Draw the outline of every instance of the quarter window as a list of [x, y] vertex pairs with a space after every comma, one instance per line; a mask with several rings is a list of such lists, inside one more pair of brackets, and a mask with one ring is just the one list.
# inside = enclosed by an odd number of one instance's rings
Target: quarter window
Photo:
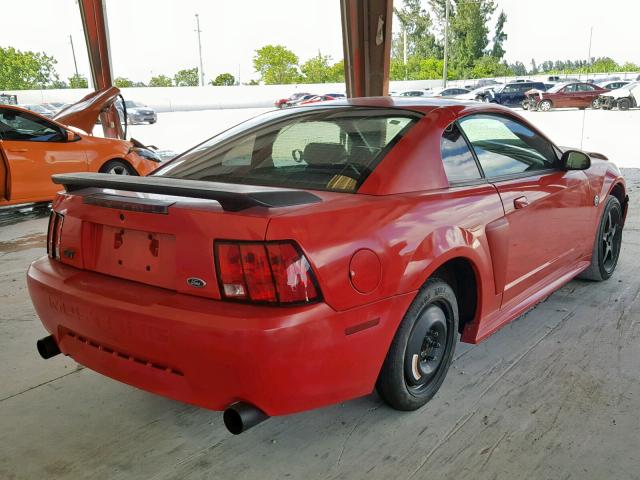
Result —
[[445, 172], [450, 183], [457, 183], [477, 180], [481, 178], [480, 172], [473, 156], [468, 146], [457, 125], [455, 123], [448, 126], [441, 139], [441, 155]]
[[489, 115], [474, 115], [463, 119], [458, 123], [470, 142], [487, 178], [532, 172], [553, 168], [557, 163], [557, 157], [552, 145], [523, 124], [505, 117]]

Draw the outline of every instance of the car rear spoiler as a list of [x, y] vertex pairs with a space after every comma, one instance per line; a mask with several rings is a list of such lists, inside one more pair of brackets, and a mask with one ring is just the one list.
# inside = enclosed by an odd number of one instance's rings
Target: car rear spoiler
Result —
[[202, 181], [178, 179], [168, 177], [150, 176], [145, 177], [116, 175], [101, 173], [72, 173], [70, 174], [57, 174], [52, 176], [53, 183], [63, 185], [67, 192], [72, 192], [86, 188], [104, 188], [134, 192], [149, 193], [215, 200], [219, 203], [225, 211], [238, 211], [253, 207], [275, 208], [315, 203], [320, 202], [321, 198], [309, 192], [303, 190]]

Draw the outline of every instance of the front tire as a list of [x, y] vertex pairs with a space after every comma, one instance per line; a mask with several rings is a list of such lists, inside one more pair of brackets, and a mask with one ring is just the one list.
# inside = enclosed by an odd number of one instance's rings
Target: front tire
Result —
[[428, 280], [419, 292], [404, 317], [395, 335], [382, 367], [376, 386], [377, 391], [384, 401], [394, 409], [405, 411], [415, 410], [423, 406], [436, 394], [443, 382], [452, 361], [458, 334], [458, 305], [454, 290], [445, 282], [437, 277]]
[[124, 161], [118, 160], [112, 160], [105, 163], [100, 170], [100, 173], [105, 173], [117, 175], [139, 175], [131, 165]]
[[631, 102], [629, 98], [623, 98], [618, 101], [618, 106], [619, 110], [625, 111], [630, 109], [631, 105]]
[[592, 253], [592, 259], [589, 268], [580, 274], [579, 278], [595, 281], [601, 281], [606, 280], [611, 277], [616, 268], [621, 248], [623, 223], [623, 211], [619, 200], [611, 195], [608, 199], [602, 214], [598, 227]]

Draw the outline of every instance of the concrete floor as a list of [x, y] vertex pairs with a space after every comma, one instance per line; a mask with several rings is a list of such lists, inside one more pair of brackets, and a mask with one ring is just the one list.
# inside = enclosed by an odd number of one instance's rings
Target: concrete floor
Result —
[[375, 394], [354, 401], [288, 417], [274, 418], [235, 438], [223, 427], [221, 414], [181, 404], [123, 385], [79, 366], [65, 356], [43, 361], [35, 351], [35, 339], [46, 335], [29, 301], [24, 278], [29, 262], [44, 254], [46, 219], [26, 220], [0, 230], [0, 479], [198, 479], [369, 478], [506, 479], [640, 479], [640, 211], [640, 171], [626, 171], [631, 187], [631, 205], [619, 267], [613, 278], [603, 283], [572, 281], [534, 309], [477, 346], [460, 345], [451, 371], [437, 397], [419, 412], [401, 413], [387, 408]]

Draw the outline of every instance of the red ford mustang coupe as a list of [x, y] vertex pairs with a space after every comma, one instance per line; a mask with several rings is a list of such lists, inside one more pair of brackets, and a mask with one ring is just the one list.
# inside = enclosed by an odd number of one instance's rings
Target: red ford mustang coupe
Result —
[[375, 387], [386, 403], [400, 410], [416, 410], [434, 396], [446, 377], [458, 339], [475, 344], [526, 311], [575, 276], [603, 281], [613, 274], [618, 259], [628, 199], [620, 170], [601, 155], [561, 148], [512, 111], [497, 105], [442, 100], [384, 98], [343, 100], [266, 113], [226, 131], [184, 153], [147, 177], [123, 177], [94, 173], [66, 174], [53, 177], [66, 191], [57, 195], [49, 225], [48, 255], [34, 262], [27, 273], [30, 295], [49, 336], [38, 341], [38, 350], [46, 359], [62, 352], [90, 369], [148, 391], [214, 410], [224, 410], [225, 425], [237, 434], [270, 415], [290, 414], [370, 394]]

